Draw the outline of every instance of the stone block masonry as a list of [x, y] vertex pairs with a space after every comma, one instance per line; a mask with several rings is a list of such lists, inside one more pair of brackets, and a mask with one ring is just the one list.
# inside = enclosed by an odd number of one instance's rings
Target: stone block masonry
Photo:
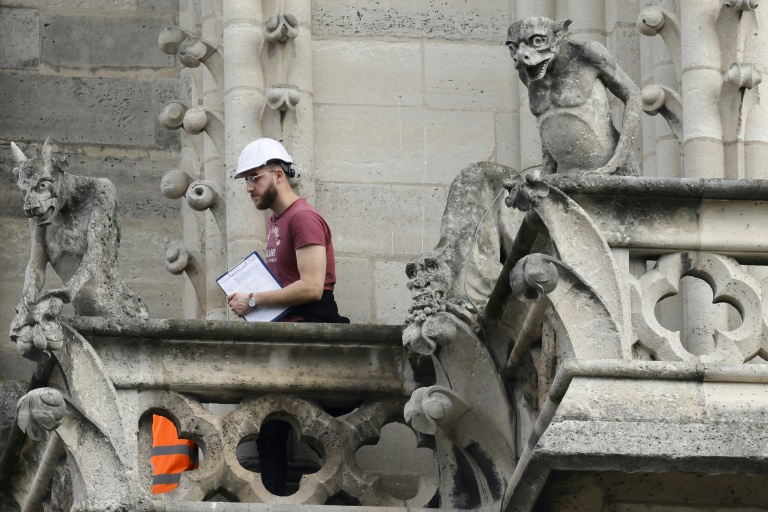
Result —
[[39, 18], [38, 11], [34, 9], [17, 9], [0, 7], [0, 68], [9, 68], [30, 69], [35, 68], [39, 65], [40, 59], [39, 28]]
[[[178, 66], [174, 58], [161, 52], [155, 44], [161, 28], [178, 24], [179, 0], [120, 0], [105, 2], [98, 0], [17, 0], [12, 7], [0, 7], [0, 232], [8, 242], [0, 258], [0, 319], [7, 327], [20, 297], [23, 273], [29, 254], [29, 232], [16, 182], [10, 171], [14, 166], [8, 143], [14, 141], [34, 156], [50, 135], [61, 155], [66, 155], [71, 174], [110, 178], [117, 188], [122, 231], [120, 266], [126, 281], [142, 295], [153, 317], [178, 317], [182, 316], [181, 293], [185, 281], [166, 272], [162, 259], [170, 243], [181, 239], [181, 225], [177, 203], [162, 196], [159, 181], [165, 172], [178, 167], [179, 134], [160, 127], [157, 116], [164, 103], [177, 97]], [[29, 380], [34, 365], [19, 357], [12, 343], [0, 346], [0, 379]], [[55, 288], [59, 279], [49, 270], [46, 288]]]

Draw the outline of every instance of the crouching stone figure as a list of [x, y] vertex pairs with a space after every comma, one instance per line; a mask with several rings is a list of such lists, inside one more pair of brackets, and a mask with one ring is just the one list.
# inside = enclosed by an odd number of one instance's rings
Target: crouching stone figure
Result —
[[[116, 214], [117, 198], [115, 187], [108, 179], [77, 176], [64, 172], [65, 160], [53, 157], [51, 140], [46, 140], [39, 158], [30, 159], [12, 142], [11, 147], [17, 165], [13, 172], [22, 193], [25, 213], [30, 219], [31, 241], [31, 257], [26, 269], [22, 297], [11, 325], [10, 336], [24, 356], [41, 360], [40, 354], [56, 348], [61, 339], [59, 326], [56, 319], [64, 304], [72, 302], [76, 315], [91, 316], [148, 318], [148, 312], [137, 293], [130, 289], [119, 275], [117, 265], [120, 230]], [[38, 296], [44, 284], [46, 268], [49, 262], [62, 281], [64, 285]]]
[[[537, 117], [543, 149], [543, 174], [555, 173], [572, 174], [584, 173], [630, 175], [638, 175], [637, 165], [632, 150], [632, 143], [639, 130], [641, 115], [641, 91], [618, 65], [606, 48], [595, 42], [580, 42], [567, 40], [567, 30], [570, 20], [556, 21], [541, 16], [520, 20], [509, 27], [507, 45], [521, 80], [528, 87], [530, 110]], [[614, 127], [606, 88], [624, 103], [623, 125], [621, 133]]]

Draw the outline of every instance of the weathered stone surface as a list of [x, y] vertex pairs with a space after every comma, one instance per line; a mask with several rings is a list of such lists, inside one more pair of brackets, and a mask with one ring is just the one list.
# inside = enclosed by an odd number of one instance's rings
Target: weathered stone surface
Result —
[[490, 160], [514, 168], [517, 172], [523, 171], [520, 167], [520, 148], [521, 144], [519, 115], [517, 112], [509, 113], [504, 112], [497, 115], [496, 120], [496, 144], [495, 157]]
[[17, 401], [28, 391], [28, 383], [21, 381], [0, 379], [0, 453], [2, 453], [12, 428], [15, 424]]
[[745, 423], [768, 423], [768, 386], [760, 384], [730, 383], [724, 383], [704, 382], [702, 386], [702, 393], [706, 408], [707, 417], [713, 421]]
[[[118, 12], [122, 13], [127, 12], [133, 13], [138, 12], [148, 12], [160, 14], [164, 14], [177, 15], [179, 8], [179, 0], [111, 0], [107, 3], [102, 0], [46, 0], [45, 7], [53, 9], [87, 9], [93, 12], [105, 13]], [[41, 6], [39, 0], [14, 0], [13, 4], [21, 7], [38, 8]]]
[[[2, 73], [0, 77], [0, 120], [6, 128], [3, 135], [7, 140], [38, 140], [48, 135], [60, 142], [100, 144], [109, 144], [121, 146], [157, 147], [168, 144], [159, 140], [156, 131], [159, 124], [157, 119], [162, 106], [159, 99], [167, 94], [168, 82], [145, 81], [128, 78], [112, 78], [37, 76]], [[29, 116], [31, 106], [46, 114], [38, 116]]]
[[414, 254], [434, 245], [436, 241], [439, 221], [445, 199], [443, 188], [430, 186], [416, 188], [396, 185], [383, 185], [373, 188], [364, 185], [325, 183], [317, 185], [317, 206], [326, 219], [334, 235], [334, 248], [340, 252], [362, 252], [392, 255]]
[[415, 38], [476, 39], [499, 41], [509, 18], [509, 5], [505, 2], [475, 2], [471, 3], [461, 0], [449, 0], [421, 2], [414, 2], [407, 0], [392, 0], [376, 3], [352, 3], [345, 0], [320, 0], [312, 3], [312, 18], [313, 34], [320, 35], [392, 36]]
[[641, 382], [634, 380], [627, 380], [588, 378], [578, 378], [573, 381], [568, 389], [567, 396], [557, 410], [554, 421], [576, 420], [603, 421], [645, 421], [652, 422], [665, 421], [677, 423], [701, 422], [706, 418], [705, 400], [700, 383], [669, 381], [653, 381]]
[[493, 112], [430, 110], [414, 107], [387, 107], [331, 106], [315, 107], [315, 167], [318, 178], [323, 180], [361, 183], [380, 183], [449, 184], [462, 168], [475, 161], [483, 161], [492, 157], [495, 145], [495, 121]]
[[314, 99], [315, 104], [409, 105], [421, 105], [422, 74], [421, 69], [421, 48], [419, 43], [390, 43], [374, 41], [354, 41], [318, 40], [313, 42], [313, 65]]
[[109, 18], [86, 16], [68, 16], [45, 14], [42, 19], [43, 62], [55, 68], [147, 68], [154, 69], [174, 67], [175, 61], [173, 56], [165, 54], [158, 49], [156, 43], [157, 35], [165, 27], [174, 25], [173, 19], [155, 16], [115, 18]]
[[518, 81], [513, 68], [509, 64], [509, 55], [505, 48], [495, 45], [472, 45], [456, 43], [445, 43], [427, 42], [424, 46], [424, 63], [425, 97], [427, 105], [431, 107], [448, 109], [507, 110], [514, 108], [518, 94]]
[[395, 261], [376, 262], [374, 276], [375, 282], [374, 293], [376, 309], [375, 314], [375, 322], [380, 324], [401, 325], [406, 316], [411, 294], [406, 287], [407, 277], [405, 273], [405, 262]]
[[336, 255], [336, 267], [337, 283], [334, 289], [334, 295], [341, 314], [350, 318], [352, 323], [370, 323], [372, 316], [372, 288], [373, 278], [372, 265], [369, 259], [341, 257]]
[[0, 68], [36, 68], [40, 61], [40, 32], [38, 11], [34, 9], [27, 9], [0, 7]]

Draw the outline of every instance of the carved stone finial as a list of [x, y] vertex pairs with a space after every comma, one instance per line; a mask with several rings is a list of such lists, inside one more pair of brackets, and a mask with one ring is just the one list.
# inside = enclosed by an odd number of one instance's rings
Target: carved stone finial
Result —
[[194, 181], [191, 176], [180, 170], [171, 170], [164, 175], [161, 181], [161, 191], [166, 198], [173, 199], [179, 199], [185, 195], [190, 184]]
[[724, 82], [732, 85], [739, 89], [750, 89], [761, 83], [762, 79], [761, 74], [754, 64], [750, 63], [734, 63], [725, 74], [724, 78]]
[[179, 57], [184, 66], [191, 68], [199, 67], [200, 63], [205, 60], [209, 53], [209, 46], [202, 40], [196, 37], [187, 37], [178, 48]]
[[283, 43], [298, 36], [298, 21], [294, 15], [287, 14], [270, 17], [264, 24], [265, 34], [265, 39], [269, 42], [276, 42]]
[[508, 196], [505, 200], [505, 204], [511, 208], [515, 208], [523, 212], [527, 212], [539, 205], [541, 199], [545, 197], [549, 194], [549, 186], [540, 179], [540, 171], [534, 170], [523, 178], [518, 176], [513, 180], [505, 181], [504, 186], [509, 192]]
[[192, 183], [189, 187], [187, 197], [187, 202], [191, 208], [197, 211], [203, 211], [212, 207], [219, 199], [221, 195], [215, 183], [205, 180], [200, 180]]
[[297, 86], [288, 84], [275, 84], [269, 86], [266, 93], [267, 102], [270, 108], [281, 111], [294, 110], [300, 99], [300, 93]]
[[465, 400], [454, 391], [444, 386], [433, 386], [429, 387], [416, 389], [412, 394], [404, 409], [405, 420], [418, 432], [429, 435], [433, 435], [437, 432], [439, 424], [446, 424], [460, 416], [470, 409]]
[[176, 244], [169, 247], [164, 257], [166, 269], [171, 273], [175, 275], [180, 275], [185, 272], [193, 286], [200, 306], [204, 304], [206, 284], [204, 272], [199, 262], [199, 258], [192, 253], [185, 247], [181, 245]]
[[29, 392], [18, 401], [17, 408], [17, 421], [19, 428], [35, 441], [43, 441], [46, 437], [45, 432], [56, 429], [60, 424], [66, 412], [66, 404], [63, 396], [60, 391], [52, 388], [41, 388]]
[[514, 295], [523, 302], [538, 302], [547, 294], [555, 289], [559, 280], [559, 271], [548, 256], [536, 253], [525, 257], [518, 262], [513, 269], [510, 276], [510, 284]]
[[754, 11], [759, 5], [759, 0], [724, 0], [722, 5], [726, 8], [737, 10], [746, 11]]
[[160, 34], [158, 38], [158, 46], [162, 52], [171, 55], [175, 55], [178, 51], [179, 47], [182, 43], [189, 35], [184, 31], [177, 27], [166, 27]]
[[201, 107], [192, 107], [186, 111], [182, 124], [186, 132], [192, 135], [196, 135], [202, 132], [206, 128], [208, 121], [208, 116], [206, 110]]
[[654, 115], [661, 114], [668, 123], [674, 134], [682, 142], [684, 133], [683, 126], [683, 113], [682, 100], [679, 94], [675, 91], [666, 86], [656, 84], [652, 84], [643, 88], [642, 93], [643, 110], [650, 115]]
[[657, 35], [664, 26], [665, 22], [665, 18], [663, 10], [655, 6], [650, 6], [643, 9], [639, 15], [637, 20], [636, 25], [641, 34], [651, 37]]
[[172, 101], [164, 105], [158, 117], [161, 124], [168, 130], [177, 130], [183, 126], [185, 114], [189, 108], [188, 106], [178, 101]]
[[166, 269], [171, 273], [175, 275], [180, 275], [188, 267], [190, 255], [186, 248], [180, 245], [173, 245], [166, 251], [165, 260]]

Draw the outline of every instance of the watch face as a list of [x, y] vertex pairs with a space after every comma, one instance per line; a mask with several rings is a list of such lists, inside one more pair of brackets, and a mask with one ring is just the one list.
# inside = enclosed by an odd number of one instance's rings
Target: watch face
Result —
[[254, 307], [256, 306], [256, 300], [252, 297], [248, 299], [248, 306], [253, 308]]

